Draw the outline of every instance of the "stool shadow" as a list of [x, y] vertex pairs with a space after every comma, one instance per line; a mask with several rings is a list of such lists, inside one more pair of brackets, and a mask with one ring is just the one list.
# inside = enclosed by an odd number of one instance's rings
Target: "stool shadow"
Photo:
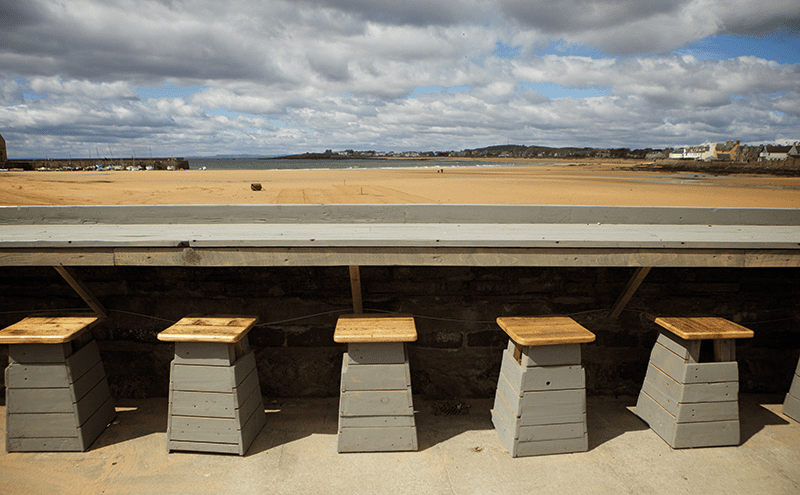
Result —
[[153, 399], [119, 399], [115, 400], [116, 417], [106, 429], [91, 446], [89, 450], [93, 450], [139, 438], [156, 433], [166, 433], [167, 427], [168, 398], [155, 398]]
[[[780, 414], [784, 398], [783, 396], [758, 394], [740, 394], [739, 399], [740, 435], [740, 444], [743, 444], [762, 430], [769, 425], [786, 425], [791, 424], [791, 420], [787, 419]], [[769, 408], [765, 407], [765, 404], [770, 404]]]
[[628, 432], [648, 430], [650, 426], [633, 413], [638, 397], [630, 396], [592, 396], [587, 398], [587, 426], [590, 451], [611, 440]]
[[336, 436], [338, 429], [338, 398], [274, 399], [264, 397], [264, 402], [266, 413], [266, 424], [249, 448], [245, 455], [249, 456], [258, 454], [315, 434]]
[[468, 431], [483, 430], [494, 430], [491, 418], [491, 409], [494, 399], [433, 400], [425, 400], [414, 396], [415, 414], [415, 423], [417, 427], [418, 443], [418, 451], [424, 451]]

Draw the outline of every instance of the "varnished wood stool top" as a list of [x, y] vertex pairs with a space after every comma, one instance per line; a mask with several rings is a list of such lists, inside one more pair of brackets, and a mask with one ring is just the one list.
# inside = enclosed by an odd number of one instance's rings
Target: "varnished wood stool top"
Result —
[[246, 316], [187, 316], [158, 334], [157, 338], [162, 341], [173, 342], [196, 342], [233, 343], [239, 342], [247, 333], [257, 321], [258, 317]]
[[656, 317], [648, 314], [649, 318], [662, 327], [685, 340], [724, 339], [752, 338], [755, 335], [753, 331], [731, 321], [718, 317]]
[[333, 340], [338, 343], [366, 343], [389, 342], [412, 342], [417, 340], [417, 334], [412, 314], [357, 314], [355, 315], [343, 315], [338, 318]]
[[570, 318], [557, 315], [546, 315], [542, 316], [518, 317], [497, 317], [497, 323], [509, 336], [515, 343], [525, 346], [534, 346], [587, 343], [595, 341], [595, 335]]
[[69, 342], [75, 339], [99, 322], [100, 316], [87, 315], [83, 316], [39, 317], [28, 317], [0, 331], [0, 344], [56, 344]]

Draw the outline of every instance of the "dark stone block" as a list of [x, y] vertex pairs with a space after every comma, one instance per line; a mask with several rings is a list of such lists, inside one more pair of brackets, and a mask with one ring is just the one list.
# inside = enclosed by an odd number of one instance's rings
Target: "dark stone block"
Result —
[[471, 333], [467, 335], [467, 347], [482, 347], [503, 348], [508, 345], [508, 335], [499, 328], [496, 330], [487, 330]]

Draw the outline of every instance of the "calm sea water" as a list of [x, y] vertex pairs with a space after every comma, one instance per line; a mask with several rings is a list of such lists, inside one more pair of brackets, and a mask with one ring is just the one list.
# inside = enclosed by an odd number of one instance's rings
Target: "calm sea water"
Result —
[[396, 160], [291, 160], [262, 160], [250, 158], [188, 158], [191, 170], [199, 170], [204, 167], [208, 170], [323, 170], [328, 169], [335, 170], [358, 169], [405, 168], [431, 168], [474, 167], [515, 166], [513, 163], [501, 163], [489, 161], [453, 160], [440, 160], [434, 159], [416, 160], [412, 159]]

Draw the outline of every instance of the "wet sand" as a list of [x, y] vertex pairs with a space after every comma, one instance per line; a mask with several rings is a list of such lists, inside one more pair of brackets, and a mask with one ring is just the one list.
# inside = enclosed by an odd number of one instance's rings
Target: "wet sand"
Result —
[[[626, 170], [616, 163], [535, 163], [511, 167], [498, 162], [497, 166], [400, 169], [324, 170], [147, 171], [93, 172], [0, 172], [0, 205], [90, 205], [187, 204], [506, 204], [664, 206], [799, 208], [800, 204], [800, 178], [762, 175], [736, 175], [718, 176], [695, 173], [668, 173]], [[251, 183], [259, 183], [263, 190], [251, 191]]]

